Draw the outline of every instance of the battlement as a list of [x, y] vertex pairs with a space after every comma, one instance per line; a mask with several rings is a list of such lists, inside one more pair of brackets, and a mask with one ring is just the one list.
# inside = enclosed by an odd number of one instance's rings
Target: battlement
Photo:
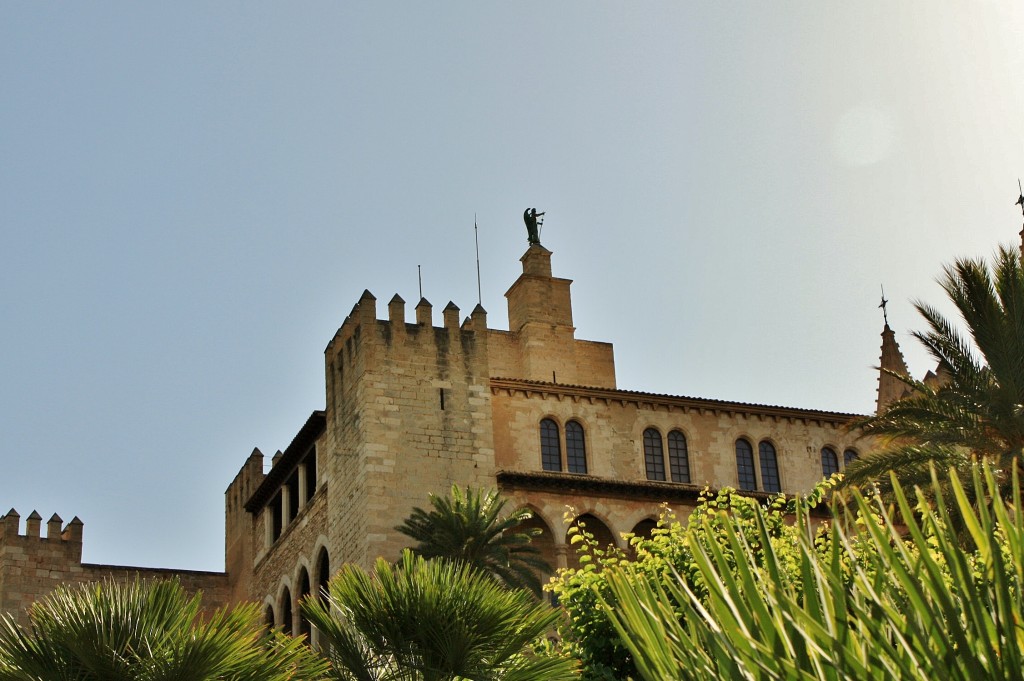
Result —
[[[387, 319], [378, 319], [377, 299], [368, 289], [364, 291], [329, 343], [325, 351], [326, 357], [344, 360], [344, 364], [355, 364], [354, 354], [359, 351], [363, 333], [372, 328], [381, 328], [383, 340], [389, 341], [403, 337], [431, 342], [444, 331], [450, 341], [472, 333], [477, 338], [487, 338], [487, 312], [480, 304], [476, 305], [469, 316], [460, 323], [460, 308], [450, 300], [442, 312], [442, 327], [433, 327], [433, 307], [426, 298], [421, 298], [415, 307], [415, 322], [406, 322], [405, 300], [396, 293], [387, 304]], [[506, 293], [509, 309], [510, 333], [528, 332], [528, 327], [534, 325], [563, 327], [570, 341], [573, 333], [570, 288], [571, 280], [552, 277], [551, 269], [551, 252], [537, 244], [533, 244], [522, 257], [523, 273]], [[435, 334], [422, 334], [423, 329], [434, 329]], [[457, 349], [456, 344], [451, 344], [452, 349]]]
[[0, 517], [0, 544], [10, 545], [19, 540], [30, 540], [59, 541], [81, 545], [82, 541], [84, 524], [76, 515], [65, 527], [60, 516], [54, 513], [46, 524], [47, 529], [45, 538], [41, 536], [41, 526], [42, 518], [35, 509], [26, 519], [24, 535], [20, 533], [20, 514], [13, 508]]
[[388, 372], [398, 365], [429, 365], [435, 367], [435, 378], [446, 380], [450, 371], [486, 378], [488, 374], [487, 349], [487, 312], [478, 304], [463, 321], [460, 308], [450, 300], [442, 311], [442, 326], [433, 326], [433, 305], [422, 297], [415, 307], [414, 321], [406, 320], [406, 302], [396, 293], [387, 304], [387, 318], [378, 319], [377, 298], [366, 289], [325, 349], [328, 413], [366, 372], [383, 371]]
[[396, 293], [387, 304], [386, 319], [378, 319], [377, 298], [365, 289], [325, 350], [328, 412], [345, 397], [367, 371], [381, 370], [389, 374], [406, 370], [401, 366], [434, 367], [433, 379], [444, 383], [457, 374], [477, 380], [498, 377], [615, 388], [614, 352], [610, 344], [575, 339], [569, 279], [551, 276], [551, 251], [533, 243], [521, 259], [523, 272], [505, 295], [508, 304], [509, 330], [487, 328], [487, 311], [479, 304], [460, 322], [461, 310], [451, 301], [442, 310], [442, 326], [434, 327], [433, 305], [424, 297], [415, 306], [414, 322], [406, 321], [406, 301]]
[[426, 339], [428, 335], [421, 333], [424, 328], [447, 332], [451, 335], [487, 330], [486, 312], [480, 304], [476, 305], [471, 314], [460, 323], [460, 308], [450, 300], [442, 312], [442, 327], [433, 327], [433, 305], [425, 298], [421, 298], [415, 307], [415, 322], [406, 321], [406, 302], [397, 292], [388, 303], [386, 319], [378, 318], [377, 299], [369, 290], [365, 290], [324, 351], [329, 356], [344, 356], [346, 360], [359, 349], [364, 329], [379, 327], [383, 329], [382, 338], [389, 339], [403, 335]]
[[83, 523], [77, 516], [65, 525], [59, 515], [53, 514], [46, 523], [46, 536], [42, 536], [42, 516], [35, 510], [25, 519], [24, 533], [21, 532], [21, 515], [13, 508], [0, 517], [0, 613], [12, 615], [21, 624], [27, 624], [27, 612], [30, 605], [44, 597], [57, 587], [109, 579], [128, 581], [138, 578], [177, 577], [189, 591], [204, 591], [206, 607], [212, 608], [227, 603], [227, 578], [225, 573], [215, 573], [104, 565], [82, 564]]

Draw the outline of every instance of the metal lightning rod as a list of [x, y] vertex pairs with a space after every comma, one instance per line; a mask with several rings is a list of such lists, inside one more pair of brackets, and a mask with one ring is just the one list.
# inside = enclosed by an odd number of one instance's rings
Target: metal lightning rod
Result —
[[480, 265], [478, 232], [477, 219], [476, 213], [474, 213], [474, 230], [476, 249], [476, 263], [478, 286], [478, 304], [482, 306], [482, 297]]

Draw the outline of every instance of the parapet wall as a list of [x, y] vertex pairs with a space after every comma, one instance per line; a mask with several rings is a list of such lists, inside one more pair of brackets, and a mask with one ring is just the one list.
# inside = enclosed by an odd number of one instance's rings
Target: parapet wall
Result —
[[189, 593], [203, 592], [204, 609], [211, 610], [226, 604], [228, 592], [226, 574], [222, 573], [86, 564], [82, 564], [83, 522], [76, 517], [65, 526], [56, 513], [47, 522], [46, 536], [42, 536], [40, 515], [34, 510], [25, 520], [25, 533], [20, 532], [20, 515], [13, 508], [0, 518], [0, 612], [13, 614], [20, 623], [27, 623], [27, 608], [59, 586], [79, 584], [107, 579], [121, 581], [177, 578]]

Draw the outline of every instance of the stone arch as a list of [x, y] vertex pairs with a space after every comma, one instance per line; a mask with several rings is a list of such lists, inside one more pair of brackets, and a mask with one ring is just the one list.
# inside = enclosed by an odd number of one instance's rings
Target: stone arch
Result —
[[551, 567], [552, 571], [539, 576], [543, 582], [552, 575], [554, 570], [558, 567], [554, 533], [551, 526], [545, 519], [540, 511], [534, 507], [528, 505], [523, 507], [532, 512], [532, 517], [520, 525], [524, 529], [538, 529], [542, 532], [532, 539], [531, 545], [540, 550], [540, 557]]
[[558, 427], [561, 430], [564, 425], [565, 419], [558, 415], [552, 412], [543, 412], [537, 420], [538, 425], [542, 421], [546, 420], [550, 420], [554, 422]]
[[332, 575], [331, 571], [329, 553], [326, 546], [320, 545], [314, 554], [316, 556], [314, 566], [314, 580], [317, 596], [323, 603], [326, 599], [328, 581]]
[[[641, 520], [635, 524], [631, 531], [634, 536], [649, 539], [652, 537], [653, 530], [657, 527], [658, 523], [657, 519], [650, 517]], [[635, 559], [636, 553], [633, 545], [631, 542], [627, 549], [630, 558]]]
[[308, 642], [310, 640], [312, 631], [310, 623], [302, 612], [301, 607], [302, 603], [309, 595], [311, 591], [311, 585], [308, 570], [303, 565], [300, 569], [298, 578], [296, 581], [297, 588], [296, 599], [298, 622], [298, 629], [297, 634], [305, 636]]
[[284, 634], [289, 635], [293, 635], [293, 601], [291, 589], [287, 586], [285, 586], [280, 598], [281, 622], [281, 629]]
[[275, 626], [275, 612], [273, 603], [268, 600], [264, 604], [264, 623], [268, 629], [273, 629]]
[[658, 522], [657, 518], [649, 517], [641, 520], [635, 525], [631, 531], [632, 534], [647, 539], [651, 538], [653, 530], [657, 527]]
[[[603, 549], [609, 546], [618, 546], [614, 534], [607, 523], [592, 512], [587, 512], [577, 516], [570, 525], [570, 529], [581, 524], [585, 526], [585, 531], [593, 535], [599, 547]], [[577, 553], [571, 544], [566, 555], [567, 567], [578, 568], [580, 564]], [[565, 543], [569, 543], [568, 530]]]

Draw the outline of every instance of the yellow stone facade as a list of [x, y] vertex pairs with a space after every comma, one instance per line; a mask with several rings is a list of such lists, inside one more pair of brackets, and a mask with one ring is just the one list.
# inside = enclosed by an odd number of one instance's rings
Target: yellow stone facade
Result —
[[[227, 494], [245, 500], [242, 512], [228, 518], [227, 566], [234, 597], [262, 601], [269, 621], [299, 629], [297, 601], [324, 578], [317, 565], [370, 564], [379, 556], [394, 560], [407, 542], [395, 529], [415, 506], [426, 506], [428, 493], [444, 493], [454, 484], [499, 488], [513, 506], [533, 509], [544, 554], [555, 567], [573, 563], [565, 541], [569, 523], [580, 517], [601, 539], [622, 544], [621, 533], [648, 529], [666, 502], [684, 516], [703, 487], [738, 486], [736, 440], [744, 439], [752, 446], [757, 490], [765, 490], [757, 454], [761, 442], [774, 446], [781, 489], [789, 494], [808, 490], [822, 478], [821, 448], [828, 447], [839, 455], [863, 447], [844, 427], [853, 415], [618, 390], [611, 344], [575, 339], [569, 280], [552, 276], [550, 251], [532, 244], [522, 259], [523, 273], [506, 293], [510, 330], [488, 329], [486, 312], [478, 306], [460, 323], [461, 311], [450, 302], [442, 313], [442, 325], [434, 326], [431, 305], [424, 299], [415, 306], [414, 321], [407, 320], [404, 300], [395, 295], [381, 319], [375, 297], [365, 291], [325, 350], [327, 406], [311, 418], [265, 477], [261, 465], [247, 464]], [[653, 427], [661, 438], [686, 438], [689, 483], [672, 482], [665, 462], [667, 481], [648, 479], [643, 435]], [[555, 424], [559, 470], [545, 470], [541, 450], [541, 421]], [[285, 510], [282, 497], [308, 496], [303, 461], [315, 451], [316, 489], [301, 510]], [[576, 472], [569, 466], [570, 428], [583, 435], [574, 448]]]

